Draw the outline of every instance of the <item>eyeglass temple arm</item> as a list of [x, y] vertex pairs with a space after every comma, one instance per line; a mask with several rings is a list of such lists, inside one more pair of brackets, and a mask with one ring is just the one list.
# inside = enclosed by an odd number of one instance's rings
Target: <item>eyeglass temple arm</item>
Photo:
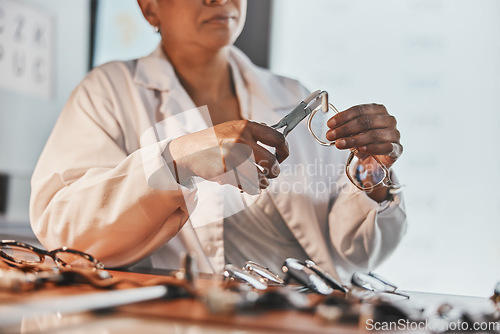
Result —
[[319, 90], [317, 90], [313, 92], [306, 98], [305, 98], [303, 102], [305, 102], [308, 108], [312, 110], [316, 109], [321, 103], [322, 110], [325, 114], [328, 111], [329, 107], [328, 92]]

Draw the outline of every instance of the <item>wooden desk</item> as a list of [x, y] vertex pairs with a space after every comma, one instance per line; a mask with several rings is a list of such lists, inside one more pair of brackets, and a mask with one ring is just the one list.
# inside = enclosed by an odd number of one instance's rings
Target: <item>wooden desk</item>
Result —
[[[87, 333], [95, 332], [118, 333], [153, 333], [157, 332], [166, 333], [321, 333], [331, 333], [334, 328], [336, 333], [359, 333], [356, 325], [335, 325], [326, 323], [311, 313], [288, 310], [273, 310], [259, 313], [247, 314], [211, 314], [203, 301], [192, 298], [181, 298], [170, 300], [154, 300], [131, 304], [114, 308], [105, 312], [89, 312], [62, 315], [56, 312], [23, 318], [21, 323], [4, 327], [0, 322], [0, 333], [29, 333], [63, 331], [65, 333]], [[0, 314], [3, 310], [8, 310], [10, 305], [22, 303], [26, 305], [31, 302], [38, 302], [61, 297], [73, 296], [108, 291], [93, 288], [87, 285], [50, 287], [21, 293], [0, 292]], [[160, 277], [155, 275], [126, 272], [110, 271], [113, 277], [121, 277], [141, 282], [145, 282]], [[201, 290], [207, 291], [212, 287], [220, 285], [220, 280], [212, 279], [199, 279], [198, 283]], [[30, 306], [24, 306], [28, 313]]]
[[[23, 319], [20, 323], [6, 327], [0, 323], [0, 333], [32, 333], [43, 332], [86, 333], [102, 332], [111, 333], [240, 333], [367, 333], [363, 324], [335, 324], [327, 323], [312, 313], [289, 310], [274, 310], [250, 314], [211, 314], [203, 301], [191, 298], [167, 300], [159, 299], [117, 307], [105, 312], [89, 312], [61, 315], [58, 311]], [[106, 291], [93, 288], [87, 285], [51, 287], [23, 293], [14, 293], [0, 292], [0, 313], [16, 303], [24, 303], [42, 301], [49, 301], [62, 296], [74, 296]], [[491, 302], [485, 298], [441, 295], [410, 292], [412, 302], [425, 304], [446, 302], [467, 304], [475, 309], [491, 307]], [[114, 277], [120, 277], [144, 282], [160, 277], [155, 275], [125, 272], [110, 271]], [[199, 290], [206, 291], [221, 283], [216, 279], [199, 279]]]

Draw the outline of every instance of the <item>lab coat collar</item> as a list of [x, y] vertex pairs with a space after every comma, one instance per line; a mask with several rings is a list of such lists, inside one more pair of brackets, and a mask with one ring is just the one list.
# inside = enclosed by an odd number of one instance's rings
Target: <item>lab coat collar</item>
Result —
[[185, 113], [197, 108], [189, 95], [178, 80], [174, 67], [168, 59], [160, 43], [154, 51], [148, 56], [138, 59], [134, 75], [134, 84], [153, 90], [159, 91], [161, 95], [161, 104], [158, 109], [163, 115], [164, 119], [169, 118], [170, 129], [174, 128], [177, 130], [172, 132], [175, 137], [185, 134], [199, 131], [209, 127], [200, 112], [193, 112]]
[[[229, 61], [243, 118], [271, 124], [276, 123], [284, 114], [275, 111], [289, 111], [294, 108], [290, 101], [298, 100], [302, 97], [293, 96], [292, 92], [282, 87], [277, 78], [267, 71], [254, 65], [246, 55], [235, 47], [231, 45], [229, 55]], [[159, 108], [165, 118], [175, 115], [177, 128], [185, 133], [191, 133], [209, 127], [202, 115], [191, 115], [188, 120], [182, 113], [196, 107], [189, 95], [180, 83], [178, 79], [173, 66], [168, 59], [160, 43], [153, 53], [148, 56], [138, 59], [134, 75], [134, 83], [148, 89], [157, 90], [162, 93], [162, 104]], [[176, 96], [172, 100], [170, 96]]]
[[[244, 109], [248, 102], [249, 96], [257, 96], [269, 109], [276, 110], [290, 107], [291, 93], [279, 88], [275, 81], [276, 77], [265, 70], [253, 64], [249, 58], [241, 51], [232, 45], [230, 48], [230, 63], [234, 78], [239, 100], [243, 104], [242, 109], [243, 117], [254, 116], [244, 114], [251, 111]], [[154, 51], [148, 56], [138, 59], [134, 75], [134, 83], [150, 89], [162, 91], [170, 91], [180, 85], [173, 67], [166, 55], [160, 43]], [[242, 89], [240, 85], [244, 85], [246, 89]], [[302, 97], [294, 97], [299, 99]]]
[[154, 51], [148, 56], [138, 59], [134, 75], [134, 83], [147, 88], [162, 91], [169, 91], [175, 86], [177, 79], [174, 68], [167, 58], [160, 43]]

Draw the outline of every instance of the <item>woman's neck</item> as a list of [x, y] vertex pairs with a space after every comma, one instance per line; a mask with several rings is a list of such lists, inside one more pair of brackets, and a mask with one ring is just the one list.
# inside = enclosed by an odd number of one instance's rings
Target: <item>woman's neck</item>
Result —
[[182, 50], [178, 48], [170, 48], [166, 49], [164, 48], [165, 52], [170, 61], [175, 69], [180, 82], [197, 105], [203, 105], [226, 96], [230, 93], [234, 95], [228, 58], [229, 48], [226, 47], [213, 52], [200, 52], [200, 50]]
[[227, 121], [241, 119], [240, 107], [236, 95], [229, 63], [229, 47], [225, 47], [214, 52], [208, 52], [205, 50], [189, 50], [178, 48], [164, 48], [165, 52], [171, 62], [182, 85], [193, 101], [196, 106], [208, 106], [209, 115], [204, 116], [207, 124], [216, 125]]

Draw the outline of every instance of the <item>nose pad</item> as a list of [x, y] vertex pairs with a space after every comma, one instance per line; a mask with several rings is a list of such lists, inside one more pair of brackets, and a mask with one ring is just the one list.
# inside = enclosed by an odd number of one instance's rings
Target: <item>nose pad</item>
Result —
[[214, 6], [223, 5], [227, 3], [227, 0], [204, 0], [204, 4], [208, 6]]

